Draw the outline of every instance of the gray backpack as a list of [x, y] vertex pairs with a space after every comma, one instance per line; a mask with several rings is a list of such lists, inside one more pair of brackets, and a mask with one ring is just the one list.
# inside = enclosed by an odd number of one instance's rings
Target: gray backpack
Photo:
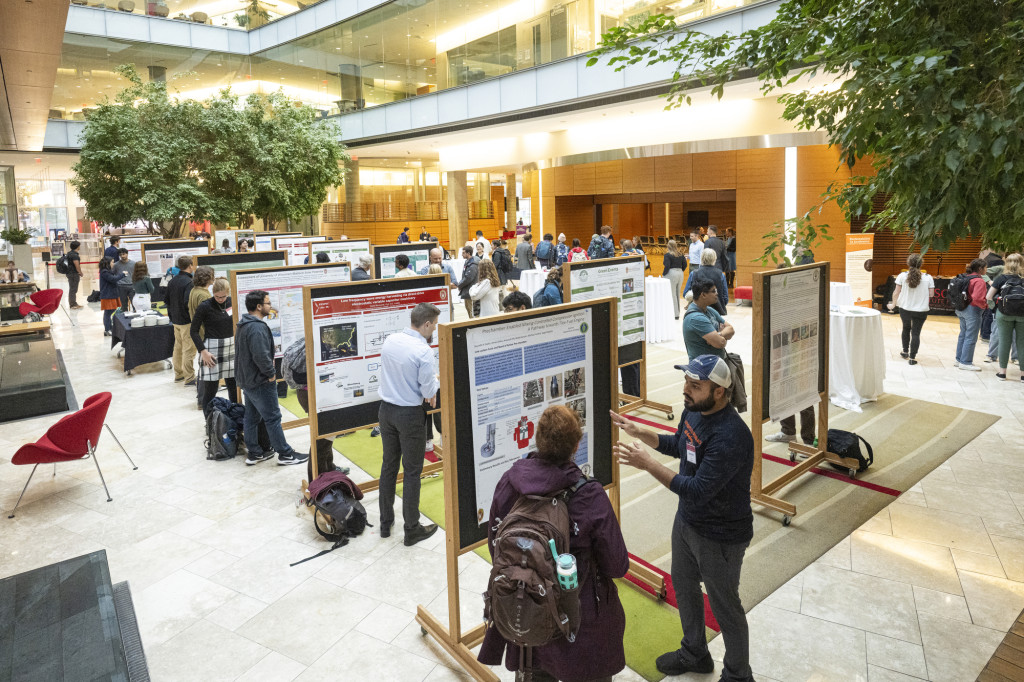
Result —
[[281, 367], [282, 375], [289, 387], [295, 389], [305, 386], [305, 382], [299, 382], [294, 375], [297, 373], [305, 375], [306, 369], [306, 362], [305, 339], [301, 338], [293, 343], [285, 349], [282, 360]]
[[207, 459], [218, 461], [234, 458], [237, 453], [236, 426], [224, 411], [216, 409], [211, 409], [206, 420], [206, 438], [205, 445], [207, 452]]

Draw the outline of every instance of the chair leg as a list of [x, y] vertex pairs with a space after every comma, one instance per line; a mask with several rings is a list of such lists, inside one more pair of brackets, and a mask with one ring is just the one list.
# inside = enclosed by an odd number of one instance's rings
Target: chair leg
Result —
[[113, 501], [110, 495], [103, 476], [99, 466], [94, 447], [87, 441], [87, 445], [91, 456], [94, 461], [96, 467], [102, 482], [103, 486], [108, 497], [107, 502]]
[[57, 476], [56, 475], [57, 467], [56, 468], [56, 463], [54, 463], [53, 472], [53, 477]]
[[72, 325], [73, 326], [77, 326], [67, 310], [65, 309], [63, 305], [59, 306], [65, 313]]
[[35, 464], [32, 471], [15, 506], [8, 518], [14, 518], [16, 510], [19, 505], [30, 482], [39, 464]]
[[133, 470], [137, 470], [138, 468], [125, 449], [108, 424], [105, 423], [104, 425], [110, 433], [124, 453], [129, 460], [133, 467]]

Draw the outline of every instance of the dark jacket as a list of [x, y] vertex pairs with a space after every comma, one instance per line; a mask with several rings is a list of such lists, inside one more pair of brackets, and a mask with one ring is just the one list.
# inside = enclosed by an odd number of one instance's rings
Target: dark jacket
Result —
[[[621, 531], [607, 496], [599, 484], [591, 482], [581, 487], [569, 502], [571, 521], [578, 526], [578, 533], [570, 537], [570, 551], [576, 558], [580, 584], [581, 624], [575, 643], [560, 639], [534, 650], [534, 666], [565, 682], [576, 682], [615, 675], [625, 667], [623, 640], [625, 617], [613, 578], [620, 578], [627, 572], [629, 559]], [[519, 497], [524, 494], [549, 495], [574, 485], [583, 475], [573, 461], [557, 466], [532, 456], [514, 463], [497, 483], [490, 512], [488, 541], [492, 552], [496, 519], [505, 517]], [[519, 649], [507, 643], [494, 628], [488, 628], [478, 659], [489, 665], [500, 664], [503, 649], [508, 670], [517, 670]]]
[[409, 237], [407, 232], [403, 230], [399, 235], [397, 243], [409, 243], [410, 241]]
[[235, 379], [239, 389], [254, 389], [276, 377], [274, 362], [274, 342], [271, 330], [262, 320], [247, 312], [240, 317], [235, 335]]
[[192, 284], [192, 274], [185, 272], [180, 272], [170, 280], [165, 297], [169, 317], [172, 324], [178, 325], [191, 323], [191, 318], [188, 307], [188, 299]]
[[122, 278], [110, 269], [100, 271], [100, 299], [119, 299], [118, 286], [118, 281]]
[[231, 308], [231, 297], [227, 298], [223, 304], [218, 303], [215, 298], [211, 297], [198, 304], [190, 326], [190, 336], [198, 352], [205, 350], [203, 338], [231, 338], [234, 334], [232, 316], [226, 311]]
[[475, 256], [472, 259], [468, 259], [464, 267], [463, 274], [458, 284], [458, 288], [459, 294], [462, 299], [469, 299], [470, 295], [469, 291], [472, 286], [477, 283], [478, 277], [478, 262]]
[[721, 315], [726, 315], [727, 311], [726, 307], [729, 301], [728, 287], [726, 278], [721, 268], [714, 266], [703, 265], [694, 272], [694, 279], [703, 279], [712, 281], [716, 286], [719, 301], [714, 307]]
[[357, 281], [370, 280], [371, 278], [367, 271], [357, 266], [352, 270], [351, 275], [351, 281]]
[[705, 240], [704, 245], [705, 249], [712, 249], [716, 254], [716, 266], [724, 270], [727, 261], [726, 256], [726, 245], [719, 237], [709, 237]]

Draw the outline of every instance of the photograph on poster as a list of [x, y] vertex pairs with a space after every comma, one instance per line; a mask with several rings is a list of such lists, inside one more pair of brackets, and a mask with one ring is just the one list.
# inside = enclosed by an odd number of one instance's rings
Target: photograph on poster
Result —
[[816, 269], [771, 275], [769, 294], [770, 298], [768, 327], [772, 338], [770, 355], [769, 416], [774, 421], [791, 415], [818, 402], [819, 347], [817, 335], [820, 297], [820, 271]]
[[528, 318], [503, 324], [469, 329], [465, 334], [469, 364], [471, 412], [473, 416], [473, 442], [481, 445], [475, 455], [474, 471], [477, 494], [477, 517], [482, 521], [490, 509], [494, 489], [502, 474], [515, 462], [533, 451], [537, 420], [548, 406], [565, 403], [582, 417], [584, 434], [575, 456], [576, 463], [582, 467], [591, 465], [590, 445], [594, 428], [586, 418], [593, 408], [593, 396], [585, 377], [592, 372], [593, 338], [590, 309], [581, 309], [539, 318]]
[[358, 355], [357, 324], [345, 322], [334, 325], [327, 325], [320, 328], [320, 338], [321, 360], [325, 361], [333, 359], [354, 357]]
[[381, 254], [380, 261], [381, 263], [379, 277], [383, 279], [395, 278], [396, 269], [395, 260], [399, 254], [405, 254], [409, 259], [409, 269], [418, 274], [421, 269], [429, 265], [429, 249], [420, 248], [415, 250], [403, 251], [398, 250], [385, 252]]

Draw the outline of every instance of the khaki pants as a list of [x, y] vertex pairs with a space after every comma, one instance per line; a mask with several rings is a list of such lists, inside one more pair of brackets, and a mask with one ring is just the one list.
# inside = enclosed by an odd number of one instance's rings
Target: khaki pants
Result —
[[190, 335], [191, 324], [173, 325], [175, 338], [173, 351], [172, 362], [176, 380], [183, 378], [186, 382], [196, 379], [194, 365], [196, 354], [196, 349]]

